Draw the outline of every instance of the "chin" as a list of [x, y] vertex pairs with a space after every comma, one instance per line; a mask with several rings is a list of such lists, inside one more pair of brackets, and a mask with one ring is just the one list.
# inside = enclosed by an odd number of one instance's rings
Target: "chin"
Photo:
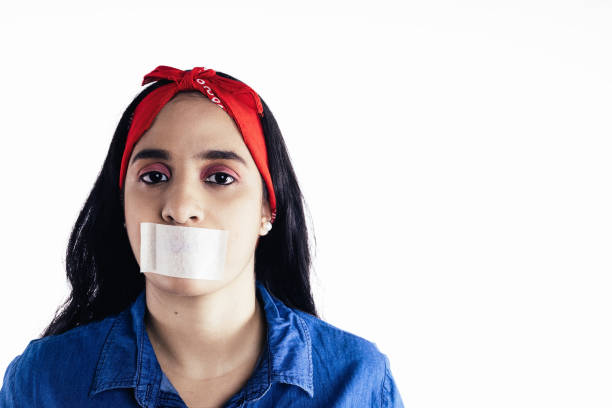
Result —
[[156, 287], [156, 289], [166, 292], [169, 294], [180, 296], [197, 296], [209, 294], [216, 291], [227, 283], [225, 280], [210, 280], [200, 279], [180, 278], [162, 275], [157, 273], [145, 272], [147, 282]]

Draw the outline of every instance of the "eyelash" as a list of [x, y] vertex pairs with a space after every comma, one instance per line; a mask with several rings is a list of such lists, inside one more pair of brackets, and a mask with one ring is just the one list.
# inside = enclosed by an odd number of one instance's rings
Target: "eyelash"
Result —
[[[226, 175], [227, 177], [231, 178], [232, 182], [224, 184], [212, 182], [212, 184], [214, 184], [218, 186], [228, 186], [234, 183], [235, 182], [235, 178], [229, 174], [224, 172], [215, 172], [210, 174], [207, 178], [220, 174]], [[157, 171], [150, 171], [141, 175], [139, 179], [141, 181], [147, 185], [150, 185], [154, 186], [161, 183], [162, 182], [147, 182], [143, 180], [145, 176], [149, 175], [153, 173], [157, 173], [167, 177], [164, 173]]]

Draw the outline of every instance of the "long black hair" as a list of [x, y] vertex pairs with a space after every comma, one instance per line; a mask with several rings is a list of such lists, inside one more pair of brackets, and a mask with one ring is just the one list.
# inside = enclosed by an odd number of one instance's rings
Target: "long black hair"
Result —
[[[66, 300], [57, 310], [50, 324], [42, 333], [41, 337], [63, 333], [71, 329], [118, 313], [131, 304], [144, 288], [145, 279], [135, 258], [124, 225], [123, 193], [118, 184], [121, 161], [134, 110], [147, 94], [170, 81], [162, 80], [147, 87], [134, 98], [121, 117], [111, 142], [107, 155], [97, 179], [77, 219], [70, 236], [66, 253], [66, 272], [72, 291]], [[290, 307], [318, 316], [310, 288], [311, 251], [303, 204], [303, 199], [282, 134], [274, 117], [262, 98], [263, 114], [261, 120], [267, 151], [270, 172], [277, 204], [277, 214], [272, 229], [266, 236], [261, 236], [255, 251], [255, 278], [262, 282], [269, 292]], [[235, 79], [227, 74], [216, 72], [220, 76]], [[267, 188], [263, 195], [267, 200]]]

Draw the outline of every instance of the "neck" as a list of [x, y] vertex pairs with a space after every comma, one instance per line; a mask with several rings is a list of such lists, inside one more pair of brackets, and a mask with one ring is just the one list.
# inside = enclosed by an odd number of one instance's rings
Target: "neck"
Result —
[[246, 365], [254, 366], [265, 341], [265, 316], [256, 297], [254, 274], [243, 271], [239, 276], [222, 288], [207, 294], [195, 296], [181, 296], [161, 290], [146, 281], [146, 294], [147, 312], [145, 322], [147, 331], [160, 365], [165, 372], [171, 371], [176, 375], [192, 379], [209, 379], [222, 376], [237, 370], [244, 370]]

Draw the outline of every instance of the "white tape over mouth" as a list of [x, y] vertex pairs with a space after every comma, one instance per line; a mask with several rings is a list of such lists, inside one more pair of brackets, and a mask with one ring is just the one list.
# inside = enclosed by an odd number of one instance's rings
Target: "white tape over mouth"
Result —
[[217, 280], [221, 280], [223, 276], [228, 236], [229, 232], [225, 230], [191, 227], [174, 226], [145, 222], [141, 222], [140, 227], [140, 273], [151, 272], [163, 275], [182, 278]]

